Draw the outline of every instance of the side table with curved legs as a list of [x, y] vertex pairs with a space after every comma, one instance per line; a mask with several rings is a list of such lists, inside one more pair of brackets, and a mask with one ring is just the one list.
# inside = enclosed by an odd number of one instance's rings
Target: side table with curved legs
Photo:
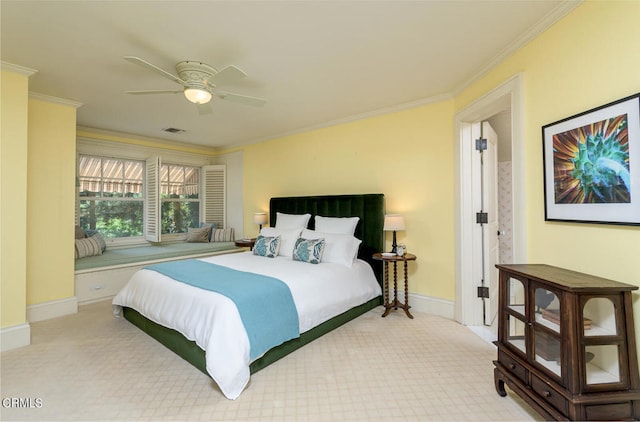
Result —
[[[383, 261], [384, 265], [384, 303], [385, 311], [381, 317], [386, 317], [392, 309], [403, 309], [408, 317], [413, 319], [413, 317], [409, 311], [410, 307], [408, 303], [408, 262], [417, 260], [416, 256], [408, 253], [402, 256], [395, 255], [391, 256], [385, 256], [380, 253], [373, 254], [373, 259]], [[397, 262], [404, 262], [404, 290], [405, 294], [404, 303], [402, 303], [398, 300], [397, 287]], [[394, 285], [393, 296], [393, 301], [390, 302], [389, 293], [389, 270], [388, 266], [391, 261], [393, 264], [393, 281]]]

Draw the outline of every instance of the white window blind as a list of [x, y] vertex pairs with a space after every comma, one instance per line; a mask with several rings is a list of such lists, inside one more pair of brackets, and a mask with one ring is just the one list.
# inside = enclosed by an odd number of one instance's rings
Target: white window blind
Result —
[[160, 218], [160, 201], [159, 188], [160, 182], [159, 171], [161, 167], [161, 158], [157, 157], [151, 157], [146, 160], [145, 179], [145, 186], [146, 184], [144, 205], [145, 209], [144, 236], [147, 241], [154, 242], [160, 242], [161, 235]]
[[202, 220], [207, 223], [216, 223], [218, 228], [226, 228], [226, 165], [211, 165], [202, 167], [203, 173], [203, 205]]

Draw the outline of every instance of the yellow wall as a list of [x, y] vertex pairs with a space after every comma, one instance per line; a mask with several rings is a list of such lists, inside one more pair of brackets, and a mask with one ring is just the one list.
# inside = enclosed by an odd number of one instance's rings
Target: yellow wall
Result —
[[[640, 38], [640, 2], [586, 2], [457, 96], [454, 100], [295, 135], [245, 147], [245, 227], [252, 227], [251, 214], [256, 211], [267, 209], [269, 196], [381, 192], [386, 195], [387, 211], [404, 214], [407, 228], [399, 237], [418, 257], [409, 288], [411, 292], [450, 300], [454, 300], [453, 197], [453, 144], [457, 139], [453, 132], [454, 114], [520, 72], [524, 74], [527, 231], [528, 261], [552, 264], [640, 286], [640, 227], [544, 222], [541, 126], [640, 91], [640, 59], [637, 42]], [[636, 293], [634, 299], [636, 333], [640, 333], [640, 295]]]
[[[251, 220], [253, 212], [267, 209], [269, 197], [288, 195], [361, 193], [385, 193], [387, 211], [405, 215], [406, 231], [397, 233], [400, 240], [419, 260], [411, 267], [411, 292], [447, 300], [454, 300], [454, 146], [453, 119], [456, 112], [519, 72], [524, 74], [527, 229], [529, 262], [545, 262], [640, 286], [640, 228], [545, 222], [542, 179], [541, 126], [640, 91], [640, 56], [638, 52], [640, 2], [594, 2], [588, 1], [465, 90], [454, 99], [295, 135], [244, 147], [244, 204], [246, 236], [258, 230]], [[26, 252], [27, 220], [27, 78], [2, 71], [2, 155], [1, 159], [2, 231], [2, 327], [19, 324], [25, 321], [26, 262], [30, 265], [29, 304], [69, 296], [70, 283], [65, 278], [73, 263], [56, 267], [56, 281], [50, 283], [32, 268], [45, 253], [45, 249], [32, 244], [38, 240], [38, 230], [64, 238], [72, 233], [71, 229], [47, 229], [46, 224], [67, 226], [73, 224], [73, 209], [64, 204], [52, 211], [60, 216], [49, 220], [47, 208], [38, 209], [29, 204], [28, 257]], [[29, 177], [42, 178], [43, 172], [30, 167], [49, 152], [45, 127], [57, 124], [41, 113], [66, 113], [34, 102], [29, 115], [29, 130], [41, 133], [35, 138], [29, 137]], [[53, 182], [64, 198], [73, 193], [74, 158], [48, 169], [56, 174]], [[640, 295], [635, 294], [636, 333], [640, 333]], [[59, 136], [64, 137], [61, 154], [68, 158], [71, 148], [64, 128]], [[29, 189], [37, 189], [33, 181], [29, 179]], [[39, 203], [35, 192], [28, 197]]]
[[28, 174], [27, 249], [27, 305], [73, 297], [75, 293], [74, 278], [74, 226], [76, 138], [76, 107], [34, 99], [29, 100], [29, 141], [27, 169]]
[[27, 193], [27, 132], [28, 110], [28, 76], [9, 71], [2, 70], [1, 76], [0, 149], [0, 282], [1, 328], [24, 324], [26, 321], [26, 275]]
[[269, 198], [275, 196], [368, 193], [384, 193], [387, 213], [401, 213], [405, 218], [406, 231], [398, 233], [398, 242], [406, 244], [408, 251], [418, 256], [417, 262], [410, 267], [411, 291], [425, 295], [454, 299], [453, 193], [453, 101], [446, 101], [433, 104], [247, 146], [244, 151], [244, 174], [245, 232], [258, 231], [252, 220], [253, 213], [262, 210], [267, 211]]
[[[523, 71], [525, 83], [525, 117], [526, 188], [528, 251], [528, 261], [555, 265], [640, 286], [640, 227], [552, 222], [544, 222], [543, 169], [541, 126], [636, 93], [640, 92], [640, 56], [638, 48], [640, 37], [640, 2], [586, 2], [568, 16], [518, 52], [456, 98], [456, 108], [460, 109], [514, 74]], [[634, 293], [634, 310], [636, 333], [640, 333], [640, 294]]]

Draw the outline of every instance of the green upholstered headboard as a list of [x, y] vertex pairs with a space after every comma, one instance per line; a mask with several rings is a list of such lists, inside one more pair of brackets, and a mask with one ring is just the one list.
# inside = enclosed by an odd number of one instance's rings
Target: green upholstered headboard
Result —
[[270, 226], [275, 228], [276, 216], [277, 212], [289, 214], [303, 214], [308, 213], [312, 215], [308, 226], [309, 230], [315, 228], [315, 215], [327, 217], [352, 217], [356, 216], [360, 218], [354, 235], [362, 241], [359, 251], [358, 257], [370, 263], [380, 283], [382, 279], [382, 266], [380, 261], [374, 261], [371, 256], [377, 252], [383, 251], [384, 243], [384, 234], [383, 230], [384, 218], [384, 194], [355, 194], [350, 195], [307, 196], [291, 197], [276, 197], [270, 199]]

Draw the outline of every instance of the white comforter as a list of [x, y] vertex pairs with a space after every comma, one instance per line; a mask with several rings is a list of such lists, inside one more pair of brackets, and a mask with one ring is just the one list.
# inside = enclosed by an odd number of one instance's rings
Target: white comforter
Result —
[[[250, 347], [248, 338], [235, 304], [225, 296], [182, 283], [154, 271], [143, 269], [134, 274], [129, 282], [113, 299], [114, 315], [119, 316], [123, 306], [132, 308], [156, 323], [174, 329], [206, 351], [206, 369], [228, 399], [236, 399], [249, 382]], [[263, 274], [280, 279], [289, 286], [298, 312], [300, 329], [302, 333], [345, 311], [380, 295], [381, 291], [371, 268], [366, 262], [357, 260], [350, 269], [343, 265], [331, 263], [312, 264], [295, 261], [288, 257], [265, 258], [247, 252], [209, 257], [201, 260], [240, 270]]]

